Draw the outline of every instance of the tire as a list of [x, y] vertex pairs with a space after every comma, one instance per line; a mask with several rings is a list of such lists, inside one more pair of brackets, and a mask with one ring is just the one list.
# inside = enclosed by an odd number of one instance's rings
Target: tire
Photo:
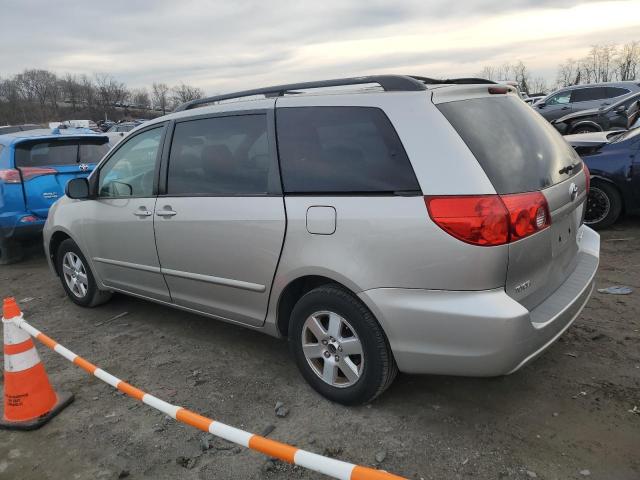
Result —
[[610, 227], [619, 217], [622, 211], [622, 200], [620, 194], [614, 186], [605, 182], [594, 182], [591, 186], [587, 200], [585, 216], [585, 223], [591, 227], [597, 229], [602, 229]]
[[[398, 370], [386, 337], [380, 325], [363, 303], [349, 292], [339, 286], [329, 284], [311, 290], [298, 300], [292, 312], [289, 324], [289, 342], [291, 351], [304, 378], [317, 392], [332, 401], [346, 405], [354, 405], [370, 402], [387, 389], [397, 374]], [[332, 384], [322, 378], [326, 368], [333, 371], [327, 377], [333, 377]], [[339, 330], [331, 327], [340, 323]], [[351, 370], [349, 377], [343, 372]], [[347, 351], [355, 352], [348, 355]]]
[[0, 265], [8, 265], [20, 261], [23, 257], [23, 249], [21, 244], [14, 240], [10, 239], [0, 239]]
[[588, 126], [584, 125], [586, 126], [578, 126], [571, 130], [571, 134], [592, 133], [602, 131], [602, 130], [597, 128], [593, 126]]
[[[84, 307], [95, 307], [108, 301], [112, 296], [111, 292], [103, 291], [99, 289], [85, 256], [75, 242], [70, 239], [66, 239], [60, 244], [56, 254], [56, 265], [61, 281], [63, 287], [69, 298], [75, 303]], [[72, 273], [67, 273], [70, 267]], [[72, 279], [76, 280], [75, 284]]]

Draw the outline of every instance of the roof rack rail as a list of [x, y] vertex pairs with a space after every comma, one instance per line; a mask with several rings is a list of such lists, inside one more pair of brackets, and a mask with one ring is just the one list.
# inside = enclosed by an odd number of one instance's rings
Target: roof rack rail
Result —
[[490, 80], [482, 78], [466, 77], [461, 78], [445, 79], [435, 79], [426, 77], [416, 76], [411, 77], [422, 82], [427, 85], [448, 84], [456, 84], [460, 85], [467, 84], [496, 84], [497, 82]]
[[397, 75], [374, 75], [368, 76], [289, 84], [243, 91], [193, 100], [179, 105], [173, 112], [177, 112], [191, 109], [203, 105], [213, 103], [219, 101], [247, 97], [257, 95], [265, 95], [265, 97], [272, 97], [283, 96], [287, 93], [294, 93], [295, 90], [301, 90], [330, 87], [357, 85], [376, 83], [380, 85], [385, 91], [420, 91], [426, 89], [424, 82], [421, 78], [417, 77]]

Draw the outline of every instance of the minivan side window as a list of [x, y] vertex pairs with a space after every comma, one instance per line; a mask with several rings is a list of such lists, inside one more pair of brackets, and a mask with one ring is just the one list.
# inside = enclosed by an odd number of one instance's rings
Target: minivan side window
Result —
[[111, 198], [116, 197], [153, 197], [154, 172], [164, 126], [148, 130], [123, 141], [122, 145], [106, 162], [99, 172], [98, 193], [99, 197]]
[[267, 118], [265, 114], [246, 114], [197, 119], [176, 123], [169, 158], [167, 185], [167, 194], [184, 196], [189, 195], [265, 195], [269, 193], [279, 193], [279, 175], [276, 159], [270, 154], [267, 130]]
[[370, 107], [282, 107], [276, 112], [278, 144], [285, 193], [367, 193], [420, 192], [419, 184], [402, 144], [389, 120], [381, 109]]

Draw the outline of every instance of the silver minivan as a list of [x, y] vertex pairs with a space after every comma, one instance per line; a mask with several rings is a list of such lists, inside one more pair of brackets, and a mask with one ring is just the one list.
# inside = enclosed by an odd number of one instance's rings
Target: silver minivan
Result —
[[587, 168], [554, 128], [519, 99], [511, 87], [467, 79], [439, 81], [422, 77], [372, 76], [265, 88], [193, 101], [134, 130], [105, 157], [90, 177], [69, 182], [66, 195], [51, 208], [43, 236], [49, 263], [72, 301], [91, 308], [109, 299], [112, 292], [120, 292], [287, 338], [296, 363], [309, 384], [328, 399], [348, 405], [370, 401], [386, 389], [398, 372], [454, 375], [493, 376], [512, 373], [541, 353], [569, 327], [590, 297], [599, 259], [599, 236], [582, 223], [589, 180]]

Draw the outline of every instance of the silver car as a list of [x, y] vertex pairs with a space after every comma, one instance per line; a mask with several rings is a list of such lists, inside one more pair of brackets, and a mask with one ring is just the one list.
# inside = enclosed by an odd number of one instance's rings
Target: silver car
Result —
[[72, 301], [91, 308], [109, 299], [112, 292], [120, 292], [287, 338], [293, 355], [305, 379], [323, 396], [345, 405], [371, 401], [391, 384], [397, 372], [494, 377], [514, 372], [545, 350], [571, 325], [590, 297], [599, 260], [599, 236], [582, 223], [589, 176], [579, 157], [554, 128], [517, 97], [512, 87], [490, 83], [469, 84], [469, 79], [439, 81], [421, 77], [373, 76], [265, 88], [194, 101], [133, 131], [106, 156], [89, 178], [72, 180], [65, 196], [52, 207], [44, 232], [44, 243], [51, 266]]

